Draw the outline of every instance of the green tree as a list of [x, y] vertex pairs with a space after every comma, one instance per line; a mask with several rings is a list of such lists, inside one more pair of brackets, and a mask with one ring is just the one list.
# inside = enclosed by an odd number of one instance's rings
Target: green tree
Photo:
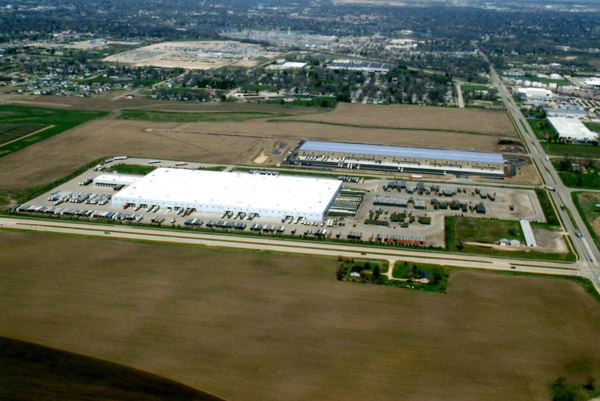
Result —
[[438, 282], [442, 280], [443, 276], [441, 269], [439, 266], [435, 266], [433, 269], [431, 277], [431, 283], [433, 284]]
[[553, 401], [585, 401], [587, 398], [582, 388], [574, 384], [568, 384], [564, 377], [559, 377], [552, 386], [554, 394]]
[[343, 279], [345, 270], [343, 264], [342, 266], [341, 264], [336, 273], [336, 277], [338, 281], [341, 281]]
[[594, 377], [591, 377], [591, 376], [586, 379], [586, 383], [584, 384], [584, 388], [587, 390], [591, 391], [595, 390], [595, 381]]
[[380, 268], [378, 264], [376, 264], [373, 270], [372, 277], [374, 282], [377, 282], [379, 279], [381, 275], [381, 273]]

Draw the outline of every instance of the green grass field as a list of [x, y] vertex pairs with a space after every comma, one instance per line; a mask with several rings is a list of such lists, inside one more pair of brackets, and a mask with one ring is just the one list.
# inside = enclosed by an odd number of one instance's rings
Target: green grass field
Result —
[[600, 189], [600, 175], [596, 174], [591, 174], [571, 172], [557, 172], [563, 182], [566, 186], [574, 188], [593, 189]]
[[540, 142], [545, 151], [550, 155], [569, 157], [576, 158], [600, 158], [600, 146], [596, 146], [576, 144], [560, 144], [545, 142]]
[[549, 135], [555, 135], [552, 129], [545, 120], [533, 119], [527, 119], [527, 121], [530, 126], [538, 139], [543, 140], [547, 140]]
[[247, 111], [249, 112], [235, 111], [221, 111], [199, 112], [170, 112], [156, 111], [134, 110], [123, 110], [118, 118], [123, 119], [138, 120], [158, 122], [179, 122], [183, 123], [194, 122], [241, 122], [253, 119], [266, 118], [272, 118], [288, 116], [288, 114], [282, 113], [259, 112]]
[[596, 132], [600, 132], [600, 123], [594, 122], [584, 122], [586, 123], [582, 123], [586, 126], [592, 131]]
[[520, 225], [518, 221], [504, 220], [496, 220], [467, 217], [463, 217], [455, 219], [455, 235], [458, 240], [469, 241], [475, 240], [479, 242], [490, 243], [497, 243], [501, 238], [514, 239], [524, 242], [524, 237]]
[[464, 242], [477, 242], [492, 243], [502, 238], [513, 239], [519, 239], [523, 244], [524, 240], [519, 223], [514, 221], [496, 220], [454, 216], [445, 216], [445, 235], [446, 249], [449, 251], [500, 257], [511, 257], [525, 259], [575, 261], [575, 256], [569, 249], [569, 253], [551, 253], [535, 251], [529, 249], [509, 251], [488, 247], [484, 247], [468, 244], [464, 244]]
[[137, 165], [129, 164], [119, 164], [112, 166], [105, 171], [110, 172], [117, 172], [122, 174], [145, 175], [155, 170], [157, 168], [154, 166]]
[[0, 124], [11, 124], [14, 126], [21, 124], [25, 124], [39, 126], [47, 126], [52, 125], [54, 126], [38, 133], [0, 147], [0, 157], [2, 157], [22, 149], [33, 144], [44, 140], [88, 121], [108, 115], [108, 112], [98, 111], [85, 111], [56, 109], [11, 105], [0, 105]]
[[600, 194], [595, 193], [577, 192], [572, 192], [571, 195], [574, 203], [588, 230], [592, 236], [596, 246], [600, 247], [600, 209], [596, 208], [595, 204], [600, 204]]
[[0, 123], [0, 146], [5, 143], [12, 141], [40, 130], [48, 126], [41, 124], [24, 124], [4, 123]]
[[89, 401], [102, 400], [147, 400], [151, 399], [176, 400], [217, 401], [221, 399], [169, 380], [148, 373], [105, 361], [12, 339], [0, 337], [0, 400], [85, 400]]
[[553, 206], [550, 198], [547, 191], [542, 189], [536, 188], [535, 192], [544, 213], [547, 224], [555, 226], [559, 225], [559, 219]]
[[[555, 278], [493, 274], [461, 269], [450, 273], [447, 294], [407, 290], [392, 286], [341, 282], [336, 279], [337, 259], [184, 245], [151, 243], [0, 229], [3, 251], [0, 266], [0, 336], [26, 341], [132, 367], [235, 401], [304, 400], [339, 401], [386, 400], [494, 400], [501, 399], [533, 401], [552, 399], [551, 384], [561, 375], [581, 384], [589, 375], [600, 379], [600, 348], [595, 346], [600, 335], [600, 310], [598, 301], [576, 282]], [[34, 366], [19, 368], [0, 362], [8, 380], [0, 385], [0, 392], [25, 385], [38, 376]], [[66, 361], [53, 376], [70, 386], [71, 376], [82, 372]], [[123, 376], [116, 370], [110, 377], [99, 370], [99, 379], [112, 380]], [[104, 398], [120, 399], [117, 392]]]

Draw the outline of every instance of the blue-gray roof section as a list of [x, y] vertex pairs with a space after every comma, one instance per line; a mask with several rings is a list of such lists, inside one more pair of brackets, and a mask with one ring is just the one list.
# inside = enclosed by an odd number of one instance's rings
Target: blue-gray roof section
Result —
[[480, 163], [487, 163], [504, 164], [503, 154], [495, 153], [425, 148], [405, 147], [347, 143], [318, 141], [307, 141], [299, 148], [304, 151], [327, 152], [384, 156], [416, 158], [423, 158]]

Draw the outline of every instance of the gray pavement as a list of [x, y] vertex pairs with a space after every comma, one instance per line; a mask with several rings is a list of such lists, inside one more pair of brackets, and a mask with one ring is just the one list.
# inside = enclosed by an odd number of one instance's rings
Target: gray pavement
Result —
[[[564, 205], [565, 210], [556, 206], [556, 210], [560, 216], [564, 230], [568, 233], [580, 258], [577, 265], [582, 272], [591, 279], [596, 289], [600, 291], [600, 253], [591, 238], [592, 238], [582, 218], [579, 214], [571, 198], [571, 194], [574, 190], [565, 186], [562, 182], [535, 134], [521, 112], [519, 107], [495, 70], [492, 65], [491, 70], [491, 77], [493, 82], [504, 102], [508, 112], [513, 119], [529, 151], [533, 161], [536, 165], [543, 182], [547, 185], [555, 188], [555, 191], [549, 191], [550, 196], [557, 206]], [[568, 215], [566, 210], [570, 211], [582, 236], [578, 237], [575, 233], [576, 229]]]

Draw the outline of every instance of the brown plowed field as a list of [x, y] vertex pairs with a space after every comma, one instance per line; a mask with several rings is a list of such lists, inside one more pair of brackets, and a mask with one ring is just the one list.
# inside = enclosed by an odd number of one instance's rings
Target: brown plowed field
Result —
[[548, 278], [506, 276], [466, 271], [451, 274], [447, 295], [371, 285], [335, 281], [336, 260], [178, 245], [164, 245], [60, 235], [0, 231], [1, 260], [0, 267], [0, 335], [113, 361], [169, 378], [232, 400], [481, 400], [551, 400], [550, 384], [560, 376], [582, 383], [589, 376], [600, 377], [600, 307], [597, 301], [574, 282]]
[[[276, 148], [276, 144], [283, 138], [290, 144], [296, 138], [362, 142], [396, 145], [447, 147], [453, 149], [475, 149], [494, 152], [498, 149], [496, 136], [417, 131], [372, 129], [301, 123], [279, 123], [256, 120], [237, 123], [198, 123], [188, 124], [102, 119], [83, 125], [0, 159], [0, 188], [21, 188], [50, 182], [64, 176], [90, 161], [101, 157], [122, 154], [133, 156], [216, 163], [249, 164], [265, 149], [268, 153]], [[230, 133], [238, 136], [207, 135], [202, 133]], [[276, 158], [272, 157], [269, 163], [282, 160], [285, 154]], [[249, 135], [257, 137], [243, 137]]]
[[427, 106], [405, 105], [369, 105], [340, 103], [333, 112], [316, 115], [308, 115], [300, 117], [293, 117], [294, 119], [312, 121], [320, 121], [341, 124], [398, 128], [412, 128], [469, 132], [493, 135], [508, 136], [517, 136], [513, 125], [505, 111], [474, 109], [462, 109]]
[[[102, 107], [115, 112], [112, 116], [85, 124], [0, 159], [0, 189], [23, 188], [50, 182], [62, 177], [90, 161], [101, 157], [122, 154], [134, 156], [218, 163], [249, 164], [264, 151], [270, 158], [263, 164], [274, 164], [283, 159], [286, 154], [276, 157], [271, 153], [282, 140], [291, 144], [299, 138], [391, 145], [417, 146], [469, 150], [499, 151], [497, 134], [515, 135], [509, 120], [504, 112], [416, 106], [385, 106], [340, 104], [332, 113], [316, 108], [255, 104], [237, 104], [203, 105], [187, 103], [151, 101], [147, 99], [117, 100], [104, 96], [92, 99], [66, 98], [33, 98], [11, 96], [2, 99], [46, 106], [56, 100], [61, 107], [86, 108]], [[277, 119], [259, 119], [242, 122], [168, 123], [114, 119], [122, 108], [135, 108], [168, 111], [232, 111], [285, 113], [293, 116]], [[338, 124], [360, 124], [368, 128], [310, 122], [318, 120]], [[434, 131], [445, 130], [474, 131], [478, 134]], [[417, 130], [386, 128], [381, 127], [413, 127]], [[237, 136], [206, 135], [207, 133], [232, 134]], [[285, 119], [304, 120], [299, 122]]]
[[226, 137], [177, 133], [147, 132], [146, 128], [150, 126], [158, 126], [166, 128], [176, 128], [178, 123], [153, 123], [106, 119], [102, 119], [78, 127], [0, 159], [0, 188], [23, 188], [54, 181], [65, 176], [74, 170], [95, 159], [107, 156], [123, 154], [133, 156], [214, 163], [226, 163], [230, 162], [249, 163], [265, 149], [272, 152], [276, 147], [276, 140], [238, 137]]

